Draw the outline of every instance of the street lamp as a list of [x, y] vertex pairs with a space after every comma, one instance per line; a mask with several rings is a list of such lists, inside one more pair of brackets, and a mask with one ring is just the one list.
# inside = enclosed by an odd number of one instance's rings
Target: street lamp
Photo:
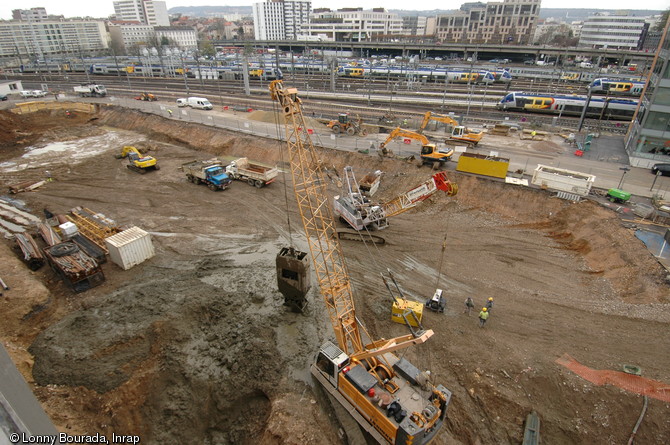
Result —
[[620, 181], [617, 187], [617, 189], [621, 190], [622, 186], [623, 186], [625, 174], [629, 171], [630, 171], [630, 168], [626, 167], [620, 167], [619, 169], [623, 171], [623, 173]]

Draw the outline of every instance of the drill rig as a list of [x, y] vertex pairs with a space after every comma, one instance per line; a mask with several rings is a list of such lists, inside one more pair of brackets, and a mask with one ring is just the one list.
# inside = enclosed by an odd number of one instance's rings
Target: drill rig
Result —
[[342, 251], [337, 236], [334, 217], [327, 195], [322, 164], [308, 134], [297, 89], [284, 87], [282, 80], [272, 81], [269, 87], [272, 99], [278, 102], [286, 121], [286, 139], [294, 190], [319, 288], [324, 299], [335, 335], [337, 344], [329, 341], [322, 345], [311, 368], [311, 372], [329, 394], [347, 409], [363, 429], [380, 443], [422, 445], [432, 440], [444, 424], [451, 393], [446, 387], [430, 383], [428, 374], [421, 371], [404, 358], [398, 358], [393, 351], [424, 342], [433, 335], [433, 330], [420, 330], [401, 337], [364, 342], [364, 337], [371, 338], [356, 316], [353, 291]]

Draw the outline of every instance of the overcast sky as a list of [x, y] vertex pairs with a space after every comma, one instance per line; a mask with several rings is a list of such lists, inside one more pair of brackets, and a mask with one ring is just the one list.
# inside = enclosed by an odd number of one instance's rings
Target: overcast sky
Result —
[[[104, 18], [113, 13], [113, 0], [40, 0], [24, 2], [12, 2], [8, 0], [4, 0], [0, 6], [0, 19], [11, 19], [11, 10], [16, 9], [28, 9], [32, 7], [45, 7], [48, 14], [62, 15], [66, 17], [83, 16], [88, 16]], [[312, 8], [328, 7], [332, 9], [347, 7], [360, 7], [365, 4], [367, 9], [378, 6], [390, 9], [407, 9], [410, 2], [403, 0], [381, 0], [376, 3], [365, 0], [312, 0]], [[642, 0], [638, 2], [632, 2], [628, 0], [591, 0], [588, 4], [588, 9], [625, 9], [633, 6], [638, 9], [664, 10], [668, 8], [668, 0]], [[257, 1], [251, 0], [167, 0], [168, 9], [179, 6], [249, 6]], [[453, 9], [457, 9], [467, 0], [450, 0], [446, 1], [430, 0], [415, 0], [410, 3], [414, 10]], [[585, 2], [581, 0], [543, 0], [541, 4], [542, 8], [579, 8], [585, 6]]]

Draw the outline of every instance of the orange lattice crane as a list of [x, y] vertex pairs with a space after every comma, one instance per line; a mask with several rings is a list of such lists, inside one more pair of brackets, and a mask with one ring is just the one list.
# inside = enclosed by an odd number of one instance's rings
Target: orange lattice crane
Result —
[[286, 140], [294, 190], [319, 288], [326, 305], [337, 343], [327, 342], [321, 346], [311, 372], [329, 393], [348, 410], [361, 427], [381, 443], [416, 445], [426, 444], [435, 437], [446, 419], [446, 410], [451, 398], [451, 392], [443, 386], [430, 383], [428, 374], [421, 371], [404, 358], [399, 358], [391, 352], [427, 341], [433, 334], [432, 330], [421, 330], [402, 337], [365, 342], [362, 337], [371, 338], [356, 316], [352, 286], [337, 235], [332, 211], [327, 195], [322, 164], [308, 134], [297, 89], [285, 87], [281, 80], [271, 82], [269, 87], [272, 99], [278, 102], [286, 121]]

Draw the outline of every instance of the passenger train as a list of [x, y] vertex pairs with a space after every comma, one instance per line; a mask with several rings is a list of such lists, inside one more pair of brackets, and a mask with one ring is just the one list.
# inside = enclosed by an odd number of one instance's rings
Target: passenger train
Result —
[[[576, 116], [581, 116], [587, 100], [587, 96], [534, 94], [519, 92], [513, 92], [508, 94], [496, 105], [499, 110], [519, 111]], [[588, 104], [586, 117], [590, 117], [617, 120], [626, 120], [632, 117], [638, 105], [638, 101], [632, 99], [616, 98], [592, 97]]]
[[590, 85], [591, 93], [601, 94], [628, 95], [638, 97], [641, 95], [645, 85], [645, 81], [638, 80], [616, 79], [597, 78]]
[[411, 68], [392, 66], [339, 66], [337, 69], [337, 75], [343, 77], [364, 78], [362, 77], [381, 78], [389, 77], [396, 78], [412, 79], [416, 81], [424, 81], [442, 83], [446, 82], [453, 83], [491, 83], [495, 82], [508, 83], [512, 80], [511, 74], [506, 70], [486, 71], [488, 70], [450, 69], [435, 69], [419, 67], [417, 68]]

